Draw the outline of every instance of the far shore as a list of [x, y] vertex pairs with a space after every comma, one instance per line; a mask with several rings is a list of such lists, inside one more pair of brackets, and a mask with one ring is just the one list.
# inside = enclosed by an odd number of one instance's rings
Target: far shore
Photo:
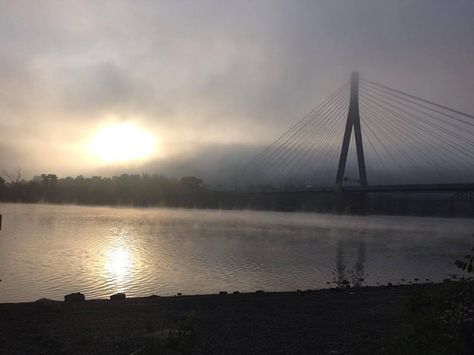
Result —
[[34, 202], [10, 201], [0, 201], [0, 204], [27, 205], [37, 206], [66, 207], [101, 208], [134, 209], [152, 210], [157, 209], [190, 211], [229, 212], [248, 212], [277, 213], [288, 214], [298, 213], [319, 215], [340, 216], [365, 217], [390, 217], [434, 219], [463, 220], [470, 220], [474, 219], [474, 214], [461, 215], [451, 214], [437, 214], [415, 213], [401, 213], [404, 211], [399, 211], [396, 213], [384, 213], [380, 211], [372, 211], [361, 213], [355, 213], [347, 211], [342, 213], [338, 213], [331, 210], [310, 210], [300, 209], [288, 210], [257, 208], [251, 206], [241, 207], [209, 207], [187, 206], [146, 205], [118, 204], [90, 204], [70, 202], [50, 202], [46, 201]]
[[265, 292], [163, 297], [155, 296], [114, 301], [101, 299], [78, 302], [49, 302], [9, 303], [0, 304], [0, 353], [9, 354], [144, 354], [147, 346], [154, 337], [173, 336], [173, 330], [181, 329], [186, 339], [186, 351], [170, 350], [166, 353], [221, 354], [345, 354], [381, 353], [396, 328], [400, 308], [406, 298], [416, 293], [431, 288], [430, 284], [313, 290], [293, 292]]

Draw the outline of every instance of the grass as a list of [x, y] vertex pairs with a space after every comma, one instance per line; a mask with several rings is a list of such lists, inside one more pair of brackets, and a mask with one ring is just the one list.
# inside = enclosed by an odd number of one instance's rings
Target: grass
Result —
[[474, 281], [470, 279], [462, 279], [460, 280], [448, 280], [441, 284], [434, 285], [425, 291], [420, 291], [408, 298], [402, 306], [399, 319], [399, 326], [394, 336], [389, 343], [387, 354], [450, 354], [474, 354], [474, 302], [473, 293]]

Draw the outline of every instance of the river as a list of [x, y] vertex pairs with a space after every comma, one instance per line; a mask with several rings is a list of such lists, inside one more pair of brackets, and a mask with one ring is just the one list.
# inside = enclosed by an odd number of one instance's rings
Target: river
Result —
[[417, 282], [426, 280], [439, 281], [459, 272], [454, 265], [455, 259], [467, 253], [474, 244], [474, 220], [385, 216], [339, 216], [326, 214], [145, 208], [90, 207], [65, 205], [19, 204], [0, 203], [0, 212], [3, 216], [3, 224], [0, 236], [0, 302], [32, 301], [44, 297], [61, 300], [65, 294], [81, 291], [88, 298], [105, 298], [117, 292], [124, 292], [129, 296], [188, 294], [262, 290], [269, 291], [289, 291], [333, 287], [335, 281], [347, 280], [355, 284], [368, 285]]

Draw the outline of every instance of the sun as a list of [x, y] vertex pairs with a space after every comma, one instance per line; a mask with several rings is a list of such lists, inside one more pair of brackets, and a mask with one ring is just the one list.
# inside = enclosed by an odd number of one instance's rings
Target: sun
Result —
[[104, 163], [120, 163], [146, 160], [154, 154], [156, 150], [156, 138], [151, 133], [132, 122], [123, 122], [109, 125], [99, 129], [88, 145], [88, 150], [97, 158]]

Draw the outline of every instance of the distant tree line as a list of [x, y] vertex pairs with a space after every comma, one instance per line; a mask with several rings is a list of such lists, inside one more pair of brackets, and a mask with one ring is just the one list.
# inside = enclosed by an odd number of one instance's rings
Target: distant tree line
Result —
[[278, 194], [259, 193], [259, 191], [270, 191], [275, 188], [271, 186], [250, 186], [251, 193], [241, 193], [234, 191], [216, 191], [209, 187], [201, 178], [193, 176], [187, 176], [180, 178], [171, 178], [160, 175], [136, 174], [123, 174], [119, 176], [107, 177], [94, 176], [89, 178], [83, 176], [59, 178], [54, 174], [43, 174], [30, 180], [21, 179], [21, 171], [2, 174], [6, 179], [0, 177], [0, 201], [7, 202], [38, 203], [51, 203], [97, 205], [153, 206], [197, 208], [240, 209], [275, 210], [284, 211], [331, 211], [333, 201], [326, 195], [315, 198], [311, 195], [303, 196], [294, 196], [286, 194]]
[[7, 202], [17, 202], [34, 203], [38, 202], [55, 203], [70, 203], [100, 205], [164, 206], [177, 207], [212, 207], [216, 204], [214, 195], [199, 177], [189, 176], [178, 179], [155, 175], [131, 175], [127, 174], [111, 177], [83, 177], [83, 176], [59, 178], [54, 174], [43, 174], [30, 180], [19, 179], [17, 174], [9, 174], [6, 180], [0, 176], [0, 200]]
[[151, 206], [174, 207], [232, 209], [245, 209], [291, 211], [341, 212], [349, 214], [379, 214], [474, 217], [474, 203], [470, 201], [458, 201], [448, 197], [440, 199], [426, 198], [410, 195], [373, 194], [365, 195], [350, 193], [344, 197], [342, 208], [336, 202], [332, 193], [303, 192], [295, 193], [271, 193], [273, 186], [253, 186], [247, 192], [229, 191], [215, 191], [203, 182], [201, 178], [190, 176], [179, 178], [171, 178], [160, 175], [136, 174], [124, 174], [112, 177], [83, 177], [83, 176], [59, 178], [54, 174], [43, 174], [30, 180], [22, 179], [20, 170], [3, 174], [4, 178], [0, 176], [0, 201], [7, 202], [40, 203], [54, 203], [96, 205]]

